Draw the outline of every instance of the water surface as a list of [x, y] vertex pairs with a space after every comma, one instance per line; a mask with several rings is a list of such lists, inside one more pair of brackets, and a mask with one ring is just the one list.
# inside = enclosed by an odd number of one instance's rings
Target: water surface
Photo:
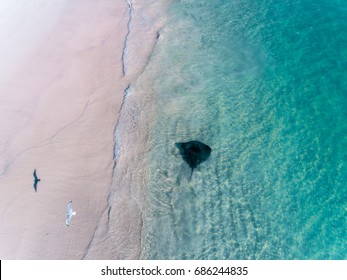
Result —
[[[347, 259], [347, 54], [347, 3], [338, 0], [252, 1], [247, 0], [231, 1], [224, 0], [210, 1], [185, 0], [173, 2], [168, 12], [169, 21], [162, 30], [150, 62], [135, 87], [141, 93], [141, 83], [151, 84], [150, 93], [152, 100], [148, 122], [149, 134], [147, 146], [146, 190], [148, 194], [144, 215], [142, 238], [142, 258], [153, 259]], [[174, 143], [197, 140], [209, 145], [213, 149], [210, 158], [199, 166], [189, 183], [190, 169], [181, 157]]]

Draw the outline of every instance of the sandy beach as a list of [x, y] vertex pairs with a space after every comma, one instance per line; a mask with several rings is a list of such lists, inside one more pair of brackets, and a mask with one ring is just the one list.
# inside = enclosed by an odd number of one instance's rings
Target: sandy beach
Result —
[[0, 259], [73, 260], [322, 260], [347, 259], [346, 227], [347, 131], [346, 112], [347, 96], [346, 47], [346, 6], [340, 1], [303, 1], [275, 3], [268, 1], [80, 0], [2, 0], [0, 7]]
[[[0, 145], [0, 259], [140, 259], [141, 241], [142, 213], [145, 201], [145, 184], [143, 177], [144, 168], [134, 177], [127, 172], [130, 165], [144, 164], [144, 145], [133, 146], [133, 137], [138, 137], [140, 141], [146, 141], [148, 127], [141, 127], [143, 120], [133, 118], [134, 102], [130, 96], [137, 79], [145, 69], [160, 34], [163, 18], [160, 12], [164, 10], [168, 2], [119, 0], [85, 1], [52, 1], [48, 4], [41, 0], [30, 0], [0, 6], [0, 12], [3, 17], [1, 38], [3, 42], [0, 54], [3, 62], [0, 68], [0, 120], [1, 124]], [[65, 226], [67, 204], [71, 199], [77, 215], [72, 217], [70, 227]], [[149, 103], [146, 96], [137, 102], [139, 115], [145, 116], [144, 103]], [[33, 173], [34, 169], [40, 179], [35, 192]], [[137, 135], [128, 132], [128, 127], [137, 126]]]
[[[123, 55], [124, 63], [123, 68], [124, 80], [128, 81], [120, 114], [115, 131], [115, 149], [116, 165], [114, 169], [108, 200], [108, 205], [103, 214], [87, 253], [84, 259], [141, 259], [143, 217], [145, 212], [146, 194], [146, 180], [147, 164], [146, 159], [148, 139], [151, 100], [152, 96], [152, 86], [156, 76], [147, 77], [143, 75], [156, 45], [161, 39], [160, 32], [165, 23], [166, 19], [164, 15], [170, 1], [162, 1], [148, 0], [146, 1], [128, 1], [129, 7], [129, 20], [127, 25], [128, 31]], [[140, 89], [137, 84], [142, 80], [146, 82], [140, 82]]]
[[[128, 31], [129, 7], [125, 1], [104, 0], [100, 1], [49, 1], [34, 0], [29, 3], [18, 1], [10, 7], [1, 6], [2, 20], [1, 25], [5, 27], [1, 34], [2, 46], [1, 52], [0, 115], [1, 128], [0, 139], [0, 259], [81, 259], [85, 256], [103, 212], [107, 209], [107, 198], [109, 193], [114, 165], [113, 153], [114, 147], [113, 135], [124, 92], [128, 82], [123, 78], [122, 67], [122, 53], [126, 35]], [[65, 226], [66, 207], [69, 200], [73, 200], [73, 208], [78, 214], [72, 218], [70, 228]], [[33, 172], [35, 168], [40, 179], [35, 193], [33, 186]]]

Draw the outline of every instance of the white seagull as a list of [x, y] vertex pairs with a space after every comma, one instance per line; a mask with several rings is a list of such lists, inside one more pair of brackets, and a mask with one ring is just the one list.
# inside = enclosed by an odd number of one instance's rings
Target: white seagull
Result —
[[70, 200], [67, 206], [66, 224], [67, 227], [69, 227], [70, 221], [73, 215], [76, 215], [76, 212], [73, 212], [72, 207], [72, 200]]

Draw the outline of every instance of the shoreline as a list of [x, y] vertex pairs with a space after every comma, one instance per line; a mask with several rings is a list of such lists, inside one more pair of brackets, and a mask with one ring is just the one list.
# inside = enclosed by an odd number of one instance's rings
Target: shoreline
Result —
[[146, 107], [149, 101], [147, 96], [135, 96], [134, 87], [147, 65], [158, 39], [158, 34], [163, 25], [164, 19], [159, 13], [167, 8], [164, 3], [162, 7], [155, 7], [155, 2], [131, 1], [126, 1], [129, 8], [128, 32], [125, 39], [122, 55], [123, 60], [122, 69], [124, 80], [128, 81], [127, 86], [124, 91], [123, 98], [114, 134], [115, 143], [114, 154], [115, 163], [110, 193], [108, 199], [108, 206], [104, 211], [94, 237], [84, 259], [139, 259], [141, 254], [142, 213], [146, 197], [145, 190], [145, 174], [143, 168], [140, 174], [134, 171], [135, 166], [144, 161], [147, 135], [147, 125], [141, 121], [147, 114]]
[[[64, 3], [60, 14], [56, 16], [55, 21], [35, 43], [31, 54], [19, 64], [11, 79], [4, 80], [0, 86], [3, 93], [12, 93], [13, 98], [4, 104], [9, 105], [10, 116], [5, 115], [4, 120], [12, 116], [16, 117], [6, 126], [10, 128], [0, 135], [3, 162], [0, 162], [0, 229], [0, 258], [5, 259], [139, 259], [141, 252], [142, 211], [145, 199], [145, 174], [131, 174], [127, 172], [139, 156], [144, 159], [145, 141], [148, 133], [146, 124], [135, 118], [137, 114], [146, 118], [145, 108], [148, 104], [148, 96], [134, 97], [134, 86], [146, 67], [159, 37], [159, 32], [165, 20], [161, 13], [165, 10], [169, 1], [158, 4], [155, 0], [138, 1], [122, 0], [120, 6], [109, 0], [103, 0], [96, 3]], [[71, 199], [77, 215], [73, 217], [69, 229], [65, 225], [66, 206]], [[138, 146], [133, 150], [131, 137], [127, 134], [134, 126], [138, 128], [139, 138]], [[40, 179], [37, 194], [32, 188], [32, 173], [35, 168]], [[40, 32], [40, 26], [36, 26], [35, 32]], [[135, 189], [132, 176], [136, 177]], [[41, 21], [50, 21], [49, 16]], [[11, 130], [12, 121], [16, 123]], [[124, 169], [127, 174], [123, 179]]]

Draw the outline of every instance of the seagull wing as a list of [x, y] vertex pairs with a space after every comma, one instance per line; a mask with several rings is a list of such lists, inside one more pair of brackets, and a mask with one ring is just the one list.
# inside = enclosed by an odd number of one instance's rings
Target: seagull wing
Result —
[[68, 213], [71, 213], [72, 211], [72, 200], [70, 200], [67, 207], [68, 211]]
[[38, 178], [37, 179], [36, 168], [33, 173], [33, 175], [36, 181]]
[[70, 222], [73, 215], [75, 215], [75, 214], [72, 209], [72, 200], [70, 200], [67, 206], [66, 224], [67, 227], [69, 227]]
[[66, 216], [66, 226], [69, 227], [70, 221], [72, 216], [71, 216], [69, 212], [68, 212]]

